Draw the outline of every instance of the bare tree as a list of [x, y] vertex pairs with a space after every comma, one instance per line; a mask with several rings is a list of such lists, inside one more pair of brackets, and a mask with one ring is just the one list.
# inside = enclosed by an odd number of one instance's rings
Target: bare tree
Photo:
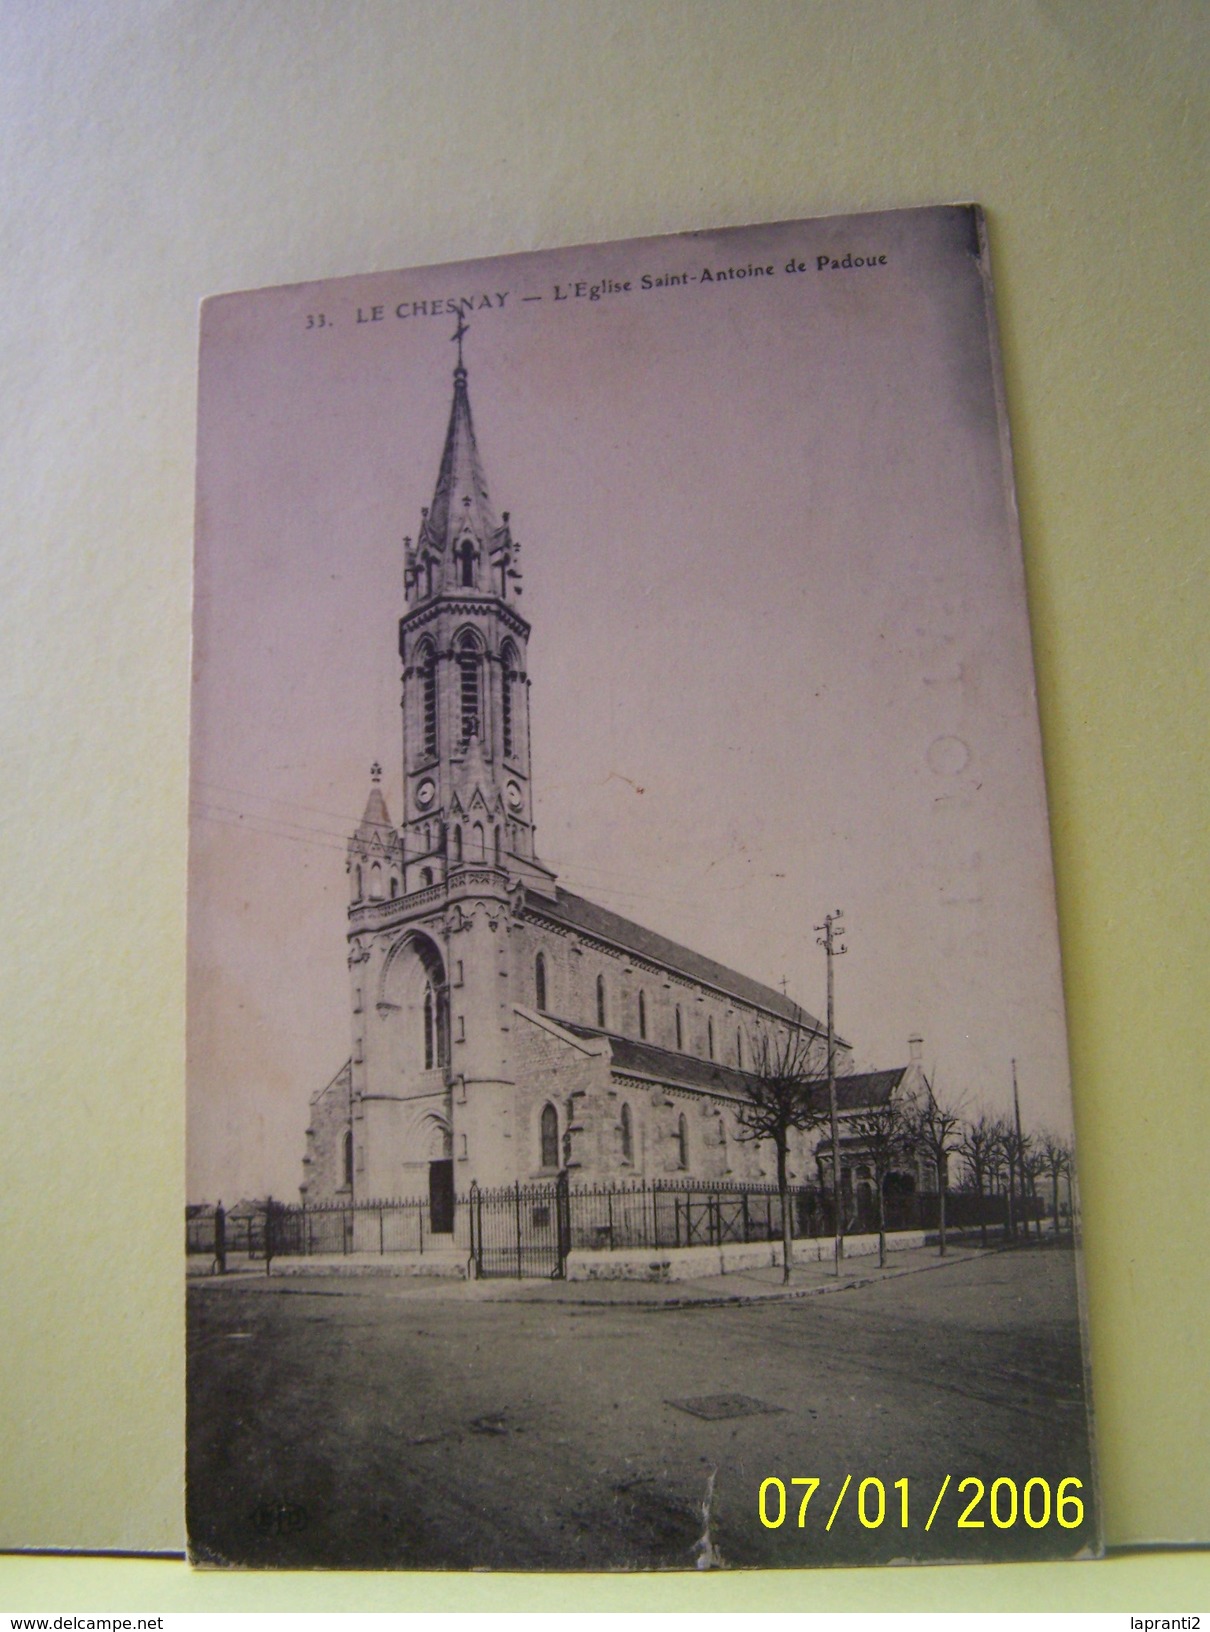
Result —
[[987, 1246], [987, 1221], [983, 1204], [985, 1180], [989, 1189], [996, 1175], [998, 1129], [996, 1123], [985, 1111], [981, 1111], [977, 1119], [967, 1125], [958, 1146], [958, 1152], [965, 1163], [967, 1176], [979, 1199], [979, 1213], [981, 1245]]
[[1040, 1149], [1045, 1171], [1049, 1174], [1052, 1184], [1053, 1222], [1054, 1236], [1058, 1238], [1060, 1230], [1059, 1181], [1062, 1174], [1069, 1170], [1071, 1158], [1070, 1150], [1065, 1140], [1048, 1130], [1044, 1130], [1039, 1137]]
[[[998, 1121], [997, 1146], [1003, 1169], [1007, 1172], [1009, 1207], [1009, 1233], [1015, 1238], [1018, 1232], [1018, 1224], [1025, 1216], [1023, 1173], [1024, 1159], [1029, 1147], [1029, 1139], [1017, 1134], [1015, 1126], [1010, 1120], [1002, 1118]], [[1025, 1236], [1028, 1241], [1028, 1219], [1025, 1223]]]
[[821, 1111], [816, 1090], [823, 1077], [812, 1065], [810, 1034], [795, 1026], [771, 1035], [763, 1030], [756, 1038], [753, 1063], [746, 1075], [747, 1102], [736, 1108], [737, 1139], [749, 1142], [772, 1141], [776, 1152], [777, 1180], [781, 1210], [783, 1254], [783, 1281], [790, 1281], [793, 1258], [792, 1221], [789, 1200], [788, 1154], [791, 1130], [806, 1131], [822, 1125], [827, 1107]]
[[[886, 1234], [885, 1189], [887, 1178], [906, 1161], [913, 1158], [916, 1146], [916, 1118], [911, 1107], [892, 1092], [884, 1102], [857, 1108], [847, 1119], [848, 1136], [860, 1144], [862, 1155], [873, 1171], [877, 1200], [880, 1268], [886, 1265]], [[838, 1175], [833, 1177], [839, 1203]]]
[[939, 1254], [945, 1256], [947, 1249], [946, 1220], [946, 1196], [948, 1184], [948, 1162], [951, 1155], [959, 1153], [962, 1147], [962, 1105], [940, 1101], [926, 1079], [926, 1097], [916, 1108], [912, 1121], [912, 1130], [916, 1146], [925, 1153], [935, 1168], [939, 1202]]
[[[1023, 1178], [1031, 1204], [1029, 1211], [1034, 1214], [1035, 1234], [1040, 1241], [1042, 1233], [1042, 1218], [1037, 1203], [1037, 1181], [1047, 1170], [1047, 1160], [1045, 1154], [1035, 1139], [1027, 1136], [1021, 1141], [1025, 1147], [1021, 1159]], [[1028, 1214], [1026, 1224], [1026, 1233], [1028, 1236]]]

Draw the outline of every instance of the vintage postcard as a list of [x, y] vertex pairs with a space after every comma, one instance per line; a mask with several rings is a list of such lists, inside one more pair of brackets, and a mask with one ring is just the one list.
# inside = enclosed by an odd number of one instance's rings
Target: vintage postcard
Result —
[[215, 298], [202, 313], [189, 939], [188, 1522], [192, 1559], [208, 1565], [591, 1570], [1064, 1558], [1100, 1550], [1078, 1274], [1079, 1211], [1048, 833], [1024, 585], [983, 216], [956, 206], [704, 232], [357, 277]]

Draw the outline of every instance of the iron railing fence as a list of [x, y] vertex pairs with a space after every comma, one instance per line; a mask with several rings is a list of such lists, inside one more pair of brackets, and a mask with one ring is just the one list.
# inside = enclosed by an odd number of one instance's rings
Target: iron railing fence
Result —
[[[782, 1235], [781, 1199], [776, 1185], [670, 1180], [596, 1183], [571, 1186], [569, 1200], [570, 1245], [577, 1250], [632, 1248], [642, 1250], [780, 1240]], [[822, 1219], [819, 1194], [810, 1187], [795, 1186], [788, 1193], [793, 1237], [801, 1238], [821, 1233]]]
[[414, 1198], [291, 1204], [271, 1199], [256, 1203], [253, 1210], [227, 1213], [220, 1219], [213, 1207], [186, 1209], [186, 1253], [218, 1255], [220, 1243], [226, 1255], [256, 1258], [366, 1254], [423, 1253], [453, 1246], [469, 1248], [469, 1224], [465, 1207], [455, 1206], [453, 1231], [433, 1230], [429, 1199]]
[[263, 1249], [264, 1221], [264, 1203], [254, 1212], [232, 1212], [224, 1215], [221, 1227], [216, 1209], [208, 1207], [186, 1208], [186, 1254], [216, 1254], [221, 1239], [227, 1253], [260, 1256]]
[[564, 1276], [567, 1256], [573, 1245], [570, 1220], [575, 1191], [562, 1174], [557, 1180], [484, 1189], [473, 1186], [467, 1196], [456, 1201], [455, 1213], [465, 1210], [470, 1226], [470, 1246], [476, 1274], [481, 1277], [503, 1276], [557, 1278]]
[[[428, 1198], [388, 1199], [289, 1204], [270, 1199], [221, 1215], [211, 1206], [186, 1209], [186, 1247], [188, 1253], [211, 1255], [223, 1266], [228, 1256], [270, 1261], [274, 1258], [428, 1253], [453, 1249], [474, 1261], [478, 1275], [559, 1276], [571, 1250], [653, 1250], [777, 1241], [782, 1238], [782, 1199], [775, 1184], [667, 1179], [575, 1184], [562, 1175], [553, 1180], [488, 1188], [474, 1186], [439, 1209], [437, 1230]], [[835, 1231], [832, 1196], [814, 1186], [793, 1186], [787, 1193], [792, 1239], [830, 1239]], [[946, 1198], [947, 1226], [957, 1231], [982, 1225], [1008, 1231], [1008, 1198], [949, 1191]], [[940, 1199], [933, 1193], [886, 1196], [883, 1219], [888, 1232], [938, 1229]], [[878, 1230], [877, 1197], [864, 1190], [845, 1198], [844, 1232], [849, 1235]], [[1017, 1201], [1017, 1223], [1044, 1212], [1041, 1201]]]

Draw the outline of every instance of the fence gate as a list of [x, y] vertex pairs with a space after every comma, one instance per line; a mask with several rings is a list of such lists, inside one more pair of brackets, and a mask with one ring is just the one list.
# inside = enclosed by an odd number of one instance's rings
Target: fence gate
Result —
[[479, 1278], [564, 1278], [570, 1242], [570, 1217], [568, 1183], [565, 1174], [552, 1183], [507, 1186], [485, 1190], [472, 1186], [469, 1196], [472, 1253]]

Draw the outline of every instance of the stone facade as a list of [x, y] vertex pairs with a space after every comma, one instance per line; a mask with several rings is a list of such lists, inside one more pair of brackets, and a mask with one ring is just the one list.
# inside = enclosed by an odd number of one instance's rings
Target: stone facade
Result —
[[[563, 889], [537, 856], [534, 839], [526, 659], [529, 626], [519, 612], [520, 565], [508, 518], [492, 509], [474, 435], [465, 367], [459, 361], [436, 492], [415, 540], [405, 541], [405, 609], [401, 621], [404, 810], [398, 827], [391, 822], [375, 765], [364, 816], [348, 845], [348, 951], [352, 1030], [349, 1062], [312, 1101], [302, 1193], [309, 1201], [442, 1195], [566, 1172], [574, 1179], [769, 1180], [775, 1169], [773, 1150], [740, 1138], [746, 1078], [762, 1041], [795, 1030], [809, 1038], [812, 1066], [824, 1072], [824, 1027], [783, 995]], [[792, 1141], [790, 1175], [799, 1182], [817, 1177], [817, 1133]], [[837, 1072], [856, 1085], [849, 1044], [836, 1045]]]

